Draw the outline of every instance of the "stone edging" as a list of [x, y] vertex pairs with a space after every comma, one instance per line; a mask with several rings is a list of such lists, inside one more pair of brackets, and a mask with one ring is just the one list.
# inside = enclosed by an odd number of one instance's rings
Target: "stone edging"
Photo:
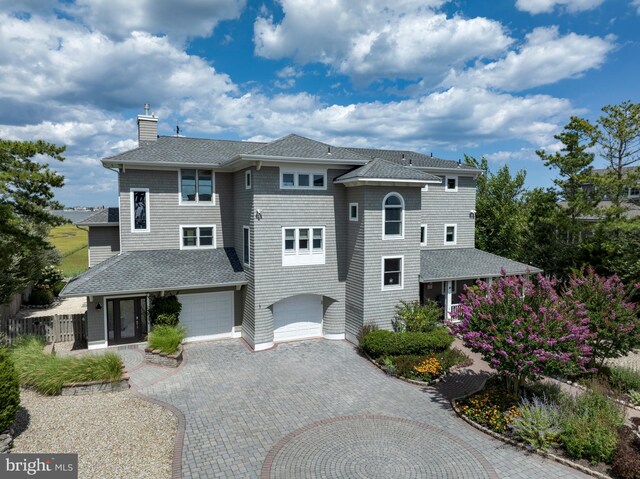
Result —
[[180, 344], [176, 353], [171, 354], [167, 354], [157, 349], [155, 350], [148, 348], [144, 348], [144, 360], [148, 363], [163, 366], [176, 368], [180, 365], [183, 359], [183, 348], [182, 344]]
[[531, 453], [534, 453], [544, 458], [549, 459], [582, 472], [593, 477], [601, 479], [611, 479], [611, 476], [595, 471], [589, 468], [576, 463], [568, 459], [546, 452], [536, 449], [532, 449], [521, 443], [515, 440], [491, 430], [469, 419], [461, 412], [457, 406], [458, 401], [477, 393], [483, 389], [486, 382], [486, 380], [479, 389], [466, 395], [455, 398], [451, 400], [451, 405], [456, 414], [465, 422], [476, 429], [496, 439], [513, 446]]
[[13, 446], [13, 436], [15, 432], [12, 426], [0, 434], [0, 454], [4, 454], [8, 453]]
[[184, 414], [178, 408], [173, 405], [160, 400], [142, 395], [141, 393], [132, 391], [134, 395], [148, 402], [164, 408], [170, 411], [177, 420], [177, 427], [172, 460], [172, 466], [171, 479], [182, 479], [182, 454], [183, 450], [186, 426], [186, 419]]
[[462, 366], [455, 366], [446, 371], [446, 372], [437, 378], [430, 381], [420, 381], [411, 379], [394, 373], [390, 371], [385, 367], [381, 365], [374, 360], [365, 352], [361, 351], [364, 357], [371, 363], [386, 374], [392, 377], [415, 385], [424, 386], [433, 386], [446, 378], [452, 370], [453, 371], [463, 368]]
[[64, 383], [59, 394], [61, 396], [68, 396], [97, 393], [110, 392], [114, 392], [126, 390], [130, 388], [129, 381], [130, 377], [122, 363], [121, 368], [122, 374], [120, 380], [116, 381], [94, 381], [71, 383]]

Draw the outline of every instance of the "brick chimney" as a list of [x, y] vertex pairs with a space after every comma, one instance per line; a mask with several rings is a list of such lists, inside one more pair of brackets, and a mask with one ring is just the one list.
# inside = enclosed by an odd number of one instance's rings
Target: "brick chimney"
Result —
[[146, 114], [137, 116], [138, 132], [138, 137], [139, 145], [143, 145], [143, 142], [156, 141], [158, 136], [157, 133], [157, 124], [158, 120], [154, 114], [149, 114], [150, 107], [148, 103], [145, 103], [144, 108]]

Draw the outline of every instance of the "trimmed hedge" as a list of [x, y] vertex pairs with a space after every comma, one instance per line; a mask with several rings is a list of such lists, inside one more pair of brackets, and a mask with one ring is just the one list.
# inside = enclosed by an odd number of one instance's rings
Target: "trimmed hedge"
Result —
[[364, 352], [375, 359], [384, 356], [417, 355], [423, 355], [432, 352], [441, 352], [446, 350], [451, 346], [453, 339], [448, 330], [442, 326], [430, 332], [406, 332], [396, 333], [385, 330], [378, 330], [372, 331], [363, 337], [360, 346]]
[[20, 403], [20, 385], [18, 373], [9, 352], [4, 348], [0, 348], [0, 434], [12, 425], [18, 412]]

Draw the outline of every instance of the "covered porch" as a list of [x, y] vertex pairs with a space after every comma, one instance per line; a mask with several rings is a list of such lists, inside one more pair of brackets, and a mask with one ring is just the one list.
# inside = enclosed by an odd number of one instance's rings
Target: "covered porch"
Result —
[[422, 305], [428, 300], [432, 300], [441, 305], [444, 311], [444, 320], [451, 320], [451, 315], [460, 306], [460, 297], [464, 290], [465, 286], [472, 286], [478, 280], [491, 282], [494, 278], [506, 275], [536, 274], [542, 272], [541, 269], [473, 248], [450, 248], [452, 249], [421, 250], [420, 301]]

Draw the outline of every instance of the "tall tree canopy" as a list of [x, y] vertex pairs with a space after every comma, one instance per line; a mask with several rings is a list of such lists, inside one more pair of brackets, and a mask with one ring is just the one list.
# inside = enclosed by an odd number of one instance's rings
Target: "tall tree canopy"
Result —
[[0, 140], [0, 303], [7, 302], [13, 294], [21, 289], [31, 281], [36, 280], [43, 267], [51, 263], [54, 258], [53, 251], [47, 240], [47, 234], [50, 227], [66, 223], [64, 219], [50, 213], [48, 209], [55, 209], [60, 206], [54, 199], [54, 189], [63, 186], [64, 178], [50, 169], [47, 164], [36, 161], [36, 157], [45, 156], [60, 161], [64, 160], [63, 153], [65, 148], [41, 141], [31, 142]]
[[491, 172], [487, 161], [484, 157], [479, 161], [475, 158], [465, 155], [465, 160], [469, 165], [482, 169], [485, 173], [477, 179], [476, 220], [476, 244], [481, 249], [499, 255], [514, 259], [520, 259], [525, 239], [527, 227], [526, 214], [523, 208], [522, 194], [524, 193], [525, 171], [518, 171], [513, 177], [507, 165], [502, 166], [496, 173]]

